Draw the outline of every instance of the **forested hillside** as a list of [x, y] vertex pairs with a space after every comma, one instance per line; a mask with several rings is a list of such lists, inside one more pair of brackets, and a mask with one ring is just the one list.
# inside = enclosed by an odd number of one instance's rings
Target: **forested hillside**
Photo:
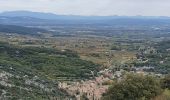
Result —
[[21, 99], [30, 99], [39, 100], [53, 98], [51, 99], [58, 98], [71, 98], [63, 91], [59, 89], [58, 88], [58, 80], [63, 80], [86, 79], [91, 77], [92, 76], [91, 71], [97, 71], [98, 67], [98, 65], [96, 65], [91, 62], [85, 61], [80, 59], [78, 55], [76, 53], [69, 50], [61, 51], [49, 48], [37, 47], [22, 47], [11, 45], [10, 44], [1, 42], [0, 45], [0, 67], [1, 77], [2, 81], [0, 81], [0, 88], [1, 86], [0, 94], [2, 95], [4, 94], [9, 96], [5, 97], [3, 97], [10, 100], [10, 98]]
[[10, 25], [1, 25], [0, 23], [0, 32], [9, 33], [15, 33], [23, 35], [38, 35], [38, 33], [43, 33], [47, 32], [47, 30], [38, 28], [33, 28], [20, 26]]

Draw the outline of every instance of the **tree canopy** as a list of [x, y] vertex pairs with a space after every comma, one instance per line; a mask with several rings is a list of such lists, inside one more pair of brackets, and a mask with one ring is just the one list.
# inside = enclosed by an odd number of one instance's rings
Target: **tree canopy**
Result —
[[107, 92], [104, 96], [103, 99], [106, 100], [149, 100], [154, 97], [160, 94], [161, 94], [162, 90], [160, 84], [160, 82], [156, 79], [155, 78], [150, 76], [134, 75], [128, 75], [125, 79], [121, 81], [114, 84], [113, 85]]

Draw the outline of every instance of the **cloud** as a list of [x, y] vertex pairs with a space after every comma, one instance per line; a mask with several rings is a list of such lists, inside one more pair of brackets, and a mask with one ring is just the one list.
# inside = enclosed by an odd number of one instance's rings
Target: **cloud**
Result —
[[35, 11], [48, 12], [52, 12], [58, 14], [63, 14], [82, 15], [138, 15], [157, 16], [170, 16], [170, 13], [168, 13], [168, 9], [170, 9], [170, 0], [0, 0], [0, 11], [13, 10], [28, 10]]

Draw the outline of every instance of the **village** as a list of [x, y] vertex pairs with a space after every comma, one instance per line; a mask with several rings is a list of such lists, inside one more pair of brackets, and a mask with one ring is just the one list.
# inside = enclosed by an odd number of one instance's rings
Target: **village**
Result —
[[113, 72], [113, 70], [109, 69], [101, 70], [103, 71], [98, 72], [98, 77], [95, 77], [91, 80], [84, 81], [78, 82], [60, 82], [58, 85], [59, 88], [65, 90], [69, 94], [76, 97], [77, 100], [81, 100], [82, 97], [87, 98], [87, 100], [101, 100], [102, 95], [107, 92], [107, 91], [111, 85], [112, 84], [116, 81], [121, 81], [121, 79], [123, 79], [126, 74], [135, 73], [135, 74], [146, 75], [150, 75], [158, 77], [163, 77], [163, 75], [161, 74], [156, 74], [152, 72], [146, 72], [146, 70], [155, 69], [152, 67], [148, 67], [144, 66], [146, 67], [136, 68], [132, 68], [132, 70], [128, 72], [122, 69], [118, 71]]

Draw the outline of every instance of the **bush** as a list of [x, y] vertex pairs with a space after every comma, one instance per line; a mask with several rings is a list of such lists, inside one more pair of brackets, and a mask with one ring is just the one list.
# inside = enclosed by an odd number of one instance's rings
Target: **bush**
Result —
[[161, 94], [162, 90], [160, 84], [160, 82], [156, 79], [152, 77], [148, 76], [132, 75], [128, 75], [125, 79], [120, 82], [118, 82], [112, 86], [104, 96], [103, 99], [106, 100], [149, 100], [154, 97], [160, 94]]
[[167, 75], [166, 77], [161, 80], [161, 85], [163, 89], [169, 89], [170, 91], [170, 75]]

